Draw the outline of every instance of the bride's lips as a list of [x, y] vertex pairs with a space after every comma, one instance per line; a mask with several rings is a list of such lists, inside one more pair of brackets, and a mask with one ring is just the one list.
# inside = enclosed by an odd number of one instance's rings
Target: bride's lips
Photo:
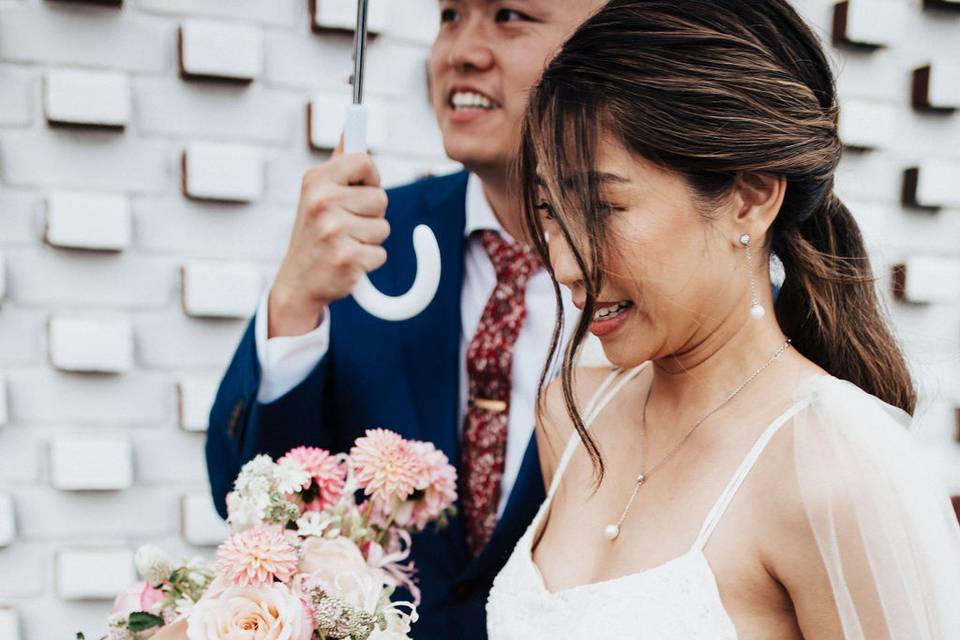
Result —
[[[634, 311], [634, 304], [629, 301], [606, 302], [602, 301], [596, 303], [593, 321], [588, 326], [589, 331], [599, 338], [607, 336], [615, 332], [622, 327]], [[573, 302], [579, 309], [583, 311], [583, 303]]]

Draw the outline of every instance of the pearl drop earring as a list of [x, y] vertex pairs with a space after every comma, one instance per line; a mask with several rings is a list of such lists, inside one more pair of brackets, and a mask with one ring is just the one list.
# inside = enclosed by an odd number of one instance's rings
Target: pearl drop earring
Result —
[[747, 259], [747, 265], [751, 291], [751, 303], [750, 314], [755, 319], [762, 319], [765, 315], [765, 309], [760, 303], [757, 292], [757, 288], [755, 276], [753, 272], [752, 261], [749, 245], [751, 240], [751, 236], [745, 233], [740, 236], [740, 242], [744, 247]]

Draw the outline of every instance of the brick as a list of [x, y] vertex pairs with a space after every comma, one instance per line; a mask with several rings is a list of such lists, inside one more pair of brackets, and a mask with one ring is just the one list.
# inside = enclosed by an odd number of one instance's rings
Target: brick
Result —
[[189, 432], [205, 432], [208, 427], [208, 418], [219, 384], [219, 376], [210, 376], [188, 375], [180, 379], [177, 386], [178, 392], [178, 410], [179, 424], [182, 429]]
[[123, 128], [129, 123], [131, 114], [131, 91], [128, 77], [120, 72], [61, 69], [48, 72], [45, 79], [44, 92], [44, 107], [47, 121], [56, 124], [84, 125], [113, 128]]
[[253, 26], [230, 24], [208, 20], [199, 20], [194, 19], [184, 21], [179, 30], [179, 47], [180, 71], [185, 78], [206, 78], [250, 81], [260, 76], [263, 71], [263, 36], [261, 30]]
[[6, 547], [11, 545], [14, 541], [16, 537], [15, 512], [13, 500], [11, 496], [7, 494], [0, 494], [0, 547]]
[[394, 126], [389, 129], [390, 136], [387, 144], [376, 150], [405, 155], [411, 162], [420, 159], [429, 159], [431, 163], [435, 163], [446, 156], [443, 145], [442, 138], [434, 114], [428, 109], [418, 106], [403, 105], [390, 110], [390, 121], [396, 123], [403, 123], [403, 126]]
[[7, 399], [6, 382], [5, 378], [0, 377], [0, 426], [6, 425], [8, 421]]
[[246, 320], [201, 319], [188, 317], [180, 311], [145, 314], [136, 317], [135, 323], [138, 340], [138, 357], [143, 366], [153, 368], [187, 370], [222, 370], [231, 357], [246, 325]]
[[[16, 580], [0, 580], [0, 601], [40, 597], [48, 589], [52, 571], [53, 551], [47, 544], [27, 542], [21, 538], [8, 547], [0, 547], [0, 576], [17, 576]], [[6, 638], [0, 630], [0, 638]]]
[[849, 0], [835, 4], [833, 35], [834, 44], [845, 44], [869, 48], [889, 46], [899, 41], [903, 26], [907, 18], [906, 5], [898, 0]]
[[[340, 30], [352, 32], [356, 29], [357, 3], [352, 0], [310, 0], [310, 8], [313, 28], [320, 31], [327, 30]], [[393, 0], [370, 0], [368, 6], [367, 25], [369, 34], [378, 34], [384, 32], [390, 25], [393, 9]]]
[[129, 254], [81, 252], [67, 252], [45, 247], [35, 251], [19, 251], [11, 254], [7, 262], [11, 301], [28, 305], [65, 305], [98, 309], [104, 306], [115, 308], [144, 309], [164, 307], [174, 302], [177, 288], [177, 275], [176, 264], [172, 259]]
[[6, 181], [11, 185], [33, 187], [60, 187], [70, 189], [120, 191], [139, 193], [155, 193], [163, 191], [170, 185], [169, 175], [168, 148], [165, 143], [135, 139], [127, 136], [117, 136], [114, 132], [44, 129], [35, 131], [0, 133], [0, 168]]
[[39, 482], [42, 474], [40, 442], [34, 428], [21, 428], [14, 426], [9, 426], [0, 431], [0, 477], [0, 484], [13, 483], [32, 483]]
[[56, 489], [69, 491], [104, 490], [118, 490], [130, 487], [133, 481], [132, 451], [130, 441], [124, 436], [105, 436], [84, 434], [72, 436], [64, 435], [54, 438], [50, 445], [50, 461], [51, 485]]
[[894, 135], [897, 111], [895, 106], [872, 101], [860, 100], [844, 101], [841, 107], [839, 123], [839, 135], [844, 145], [855, 148], [866, 149], [887, 148], [890, 144]]
[[102, 317], [57, 316], [51, 319], [49, 339], [50, 357], [53, 366], [63, 371], [119, 373], [130, 370], [133, 365], [133, 333], [130, 321], [122, 317]]
[[0, 366], [23, 366], [41, 364], [44, 354], [44, 343], [47, 331], [47, 314], [44, 310], [27, 309], [9, 304], [0, 307]]
[[920, 304], [933, 303], [950, 303], [960, 300], [960, 259], [932, 256], [912, 256], [894, 268], [893, 284], [895, 297], [907, 302]]
[[[321, 150], [329, 150], [336, 147], [344, 127], [347, 106], [351, 103], [347, 97], [317, 96], [308, 103], [308, 131], [310, 148]], [[388, 141], [388, 121], [384, 107], [377, 103], [368, 103], [367, 144], [370, 150], [382, 149]]]
[[256, 200], [263, 194], [263, 163], [259, 150], [250, 147], [235, 145], [208, 143], [192, 143], [185, 149], [183, 157], [183, 189], [185, 194], [192, 198], [210, 200], [246, 202]]
[[403, 2], [403, 10], [393, 10], [393, 19], [390, 30], [390, 37], [400, 40], [428, 46], [432, 45], [438, 33], [440, 24], [439, 13], [439, 4], [431, 2]]
[[228, 532], [225, 522], [218, 515], [214, 507], [209, 491], [186, 493], [181, 497], [181, 534], [186, 541], [195, 546], [217, 546], [225, 540]]
[[72, 192], [56, 192], [47, 197], [46, 241], [57, 247], [97, 250], [108, 250], [119, 251], [129, 246], [131, 238], [131, 215], [129, 201], [124, 196], [109, 194], [96, 194]]
[[8, 68], [0, 68], [0, 126], [26, 126], [32, 122], [32, 99], [30, 77], [27, 72]]
[[172, 484], [181, 485], [188, 483], [195, 485], [205, 483], [207, 479], [204, 449], [204, 439], [202, 435], [184, 432], [171, 425], [160, 429], [139, 430], [132, 435], [137, 481], [140, 485], [151, 485], [167, 487]]
[[170, 42], [174, 31], [165, 21], [137, 15], [130, 11], [117, 12], [83, 11], [46, 2], [24, 4], [20, 6], [7, 4], [0, 7], [0, 59], [43, 64], [66, 64], [87, 67], [102, 67], [140, 72], [162, 72], [172, 67]]
[[948, 207], [960, 207], [960, 163], [940, 160], [927, 160], [914, 167], [908, 168], [904, 173], [903, 201], [906, 204], [929, 208]]
[[266, 3], [261, 0], [232, 0], [227, 4], [222, 0], [139, 0], [138, 9], [163, 15], [220, 17], [232, 20], [252, 21], [274, 26], [293, 27], [300, 21], [303, 12], [301, 0], [272, 0]]
[[15, 608], [7, 606], [0, 606], [0, 637], [4, 640], [21, 640], [18, 615]]
[[[300, 36], [285, 31], [269, 30], [265, 36], [265, 46], [266, 54], [265, 73], [267, 81], [275, 85], [314, 90], [346, 91], [352, 66], [351, 58], [352, 50], [350, 37], [317, 37], [307, 34]], [[375, 41], [370, 46], [372, 52], [375, 45], [380, 44]]]
[[[180, 197], [137, 199], [132, 204], [135, 224], [137, 247], [142, 250], [207, 258], [254, 259], [279, 263], [288, 245], [295, 210], [294, 206], [254, 205], [192, 200]], [[293, 205], [299, 194], [299, 181], [293, 183]]]
[[936, 62], [915, 69], [912, 76], [912, 104], [916, 109], [950, 110], [960, 108], [960, 66], [941, 62]]
[[370, 97], [390, 98], [392, 102], [403, 100], [419, 105], [426, 111], [430, 110], [429, 96], [427, 85], [427, 64], [430, 50], [418, 45], [400, 44], [394, 41], [377, 39], [369, 47], [369, 56], [364, 89], [365, 98]]
[[182, 272], [182, 300], [185, 313], [193, 317], [222, 318], [249, 318], [253, 313], [264, 287], [263, 274], [260, 267], [247, 263], [229, 263], [206, 261], [192, 261], [184, 266]]
[[134, 91], [138, 109], [137, 120], [144, 133], [234, 141], [249, 141], [275, 143], [286, 143], [292, 139], [294, 125], [299, 125], [302, 121], [299, 116], [302, 100], [295, 94], [265, 88], [257, 83], [250, 86], [216, 83], [189, 83], [173, 79], [155, 78], [139, 78], [134, 80]]
[[136, 580], [132, 551], [126, 548], [78, 548], [63, 550], [57, 554], [56, 571], [56, 582], [57, 592], [61, 598], [69, 600], [88, 599], [97, 599], [110, 600]]
[[122, 376], [92, 376], [62, 373], [54, 370], [23, 369], [11, 371], [7, 375], [11, 420], [18, 424], [68, 423], [73, 426], [89, 425], [102, 426], [116, 425], [129, 426], [171, 424], [175, 418], [175, 402], [174, 389], [166, 375], [143, 371], [133, 371]]
[[4, 190], [0, 195], [0, 241], [0, 246], [12, 247], [17, 246], [33, 245], [37, 239], [39, 214], [42, 208], [41, 199], [33, 194], [8, 190]]
[[175, 532], [177, 519], [177, 495], [167, 488], [138, 486], [122, 491], [91, 491], [65, 492], [41, 486], [29, 485], [12, 490], [18, 509], [18, 531], [22, 540], [79, 543], [116, 543], [134, 539], [155, 538]]

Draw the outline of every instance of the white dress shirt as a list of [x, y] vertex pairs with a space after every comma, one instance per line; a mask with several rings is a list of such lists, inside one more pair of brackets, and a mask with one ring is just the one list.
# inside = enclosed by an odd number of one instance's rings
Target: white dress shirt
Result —
[[[512, 363], [512, 377], [506, 457], [499, 511], [501, 515], [517, 476], [535, 425], [535, 406], [541, 369], [545, 363], [554, 325], [556, 306], [552, 283], [546, 271], [541, 268], [529, 280], [525, 296], [527, 314], [514, 347]], [[471, 173], [467, 183], [465, 237], [467, 241], [461, 297], [460, 383], [458, 423], [461, 433], [468, 396], [468, 380], [466, 372], [466, 350], [477, 328], [484, 308], [496, 285], [495, 270], [480, 240], [470, 236], [476, 230], [493, 229], [510, 238], [496, 217], [484, 194], [479, 178]], [[328, 310], [318, 328], [301, 336], [267, 338], [267, 294], [260, 301], [255, 323], [255, 342], [262, 373], [258, 401], [268, 403], [281, 397], [304, 379], [326, 352], [329, 344], [330, 319]], [[564, 288], [565, 336], [569, 334], [580, 313], [570, 302], [568, 291]]]

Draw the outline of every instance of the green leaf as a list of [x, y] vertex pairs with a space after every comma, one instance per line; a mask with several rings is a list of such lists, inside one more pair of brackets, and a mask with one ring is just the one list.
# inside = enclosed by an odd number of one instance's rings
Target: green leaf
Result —
[[85, 640], [85, 635], [81, 632], [77, 632], [75, 640]]
[[128, 621], [128, 629], [132, 632], [136, 632], [143, 631], [149, 628], [163, 626], [164, 622], [162, 617], [145, 612], [134, 612], [130, 614]]

